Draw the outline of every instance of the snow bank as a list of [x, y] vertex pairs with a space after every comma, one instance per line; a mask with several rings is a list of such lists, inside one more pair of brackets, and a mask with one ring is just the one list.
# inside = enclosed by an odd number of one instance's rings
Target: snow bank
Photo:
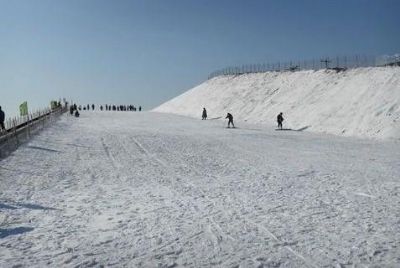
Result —
[[393, 138], [400, 139], [400, 67], [381, 67], [379, 68], [360, 68], [338, 73], [324, 70], [316, 71], [281, 72], [271, 72], [255, 74], [247, 74], [235, 76], [220, 76], [207, 81], [154, 109], [155, 112], [171, 113], [200, 118], [203, 106], [207, 109], [209, 118], [225, 116], [227, 112], [231, 112], [236, 120], [273, 125], [278, 112], [283, 112], [285, 118], [284, 127], [295, 129], [306, 128], [311, 131], [340, 135], [382, 139]]

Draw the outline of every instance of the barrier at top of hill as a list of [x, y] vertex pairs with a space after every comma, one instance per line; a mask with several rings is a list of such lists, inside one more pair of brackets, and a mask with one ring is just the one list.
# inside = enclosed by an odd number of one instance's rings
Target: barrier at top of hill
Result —
[[338, 72], [330, 70], [287, 72], [273, 72], [220, 76], [210, 79], [154, 109], [153, 111], [178, 114], [197, 118], [201, 118], [203, 106], [207, 109], [209, 118], [220, 117], [225, 117], [227, 112], [232, 113], [235, 121], [245, 121], [252, 123], [269, 125], [275, 128], [277, 114], [282, 111], [285, 119], [284, 128], [300, 129], [307, 127], [306, 131], [310, 131], [340, 135], [382, 139], [391, 138], [400, 139], [400, 67], [371, 67], [351, 69], [343, 72]]
[[396, 66], [400, 66], [400, 55], [396, 54], [391, 56], [369, 56], [365, 55], [343, 56], [327, 57], [309, 60], [280, 62], [257, 64], [247, 64], [239, 66], [231, 66], [212, 72], [208, 77], [208, 79], [223, 75], [238, 75], [250, 73], [277, 72], [286, 71], [315, 70], [330, 69], [337, 71], [337, 72], [360, 67], [373, 67]]

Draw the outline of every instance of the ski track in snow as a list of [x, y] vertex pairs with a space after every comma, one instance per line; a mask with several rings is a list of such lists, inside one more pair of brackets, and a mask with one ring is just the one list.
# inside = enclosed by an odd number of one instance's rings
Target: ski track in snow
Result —
[[400, 265], [400, 164], [400, 144], [395, 141], [381, 141], [361, 140], [300, 132], [277, 132], [262, 126], [243, 124], [236, 130], [225, 129], [219, 120], [205, 121], [158, 113], [98, 112], [83, 112], [79, 120], [65, 115], [52, 127], [45, 130], [0, 163], [0, 267], [211, 267], [395, 267]]

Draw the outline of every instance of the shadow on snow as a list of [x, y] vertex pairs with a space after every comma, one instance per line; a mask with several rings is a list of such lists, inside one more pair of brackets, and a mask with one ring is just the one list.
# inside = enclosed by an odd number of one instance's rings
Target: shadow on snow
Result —
[[0, 201], [0, 210], [5, 209], [15, 210], [20, 208], [24, 208], [34, 210], [58, 210], [58, 209], [50, 207], [47, 207], [40, 205], [28, 203], [9, 202], [8, 203], [3, 201]]
[[34, 230], [34, 228], [30, 227], [18, 227], [14, 228], [4, 228], [6, 229], [0, 228], [0, 239], [4, 238], [8, 236], [22, 234]]

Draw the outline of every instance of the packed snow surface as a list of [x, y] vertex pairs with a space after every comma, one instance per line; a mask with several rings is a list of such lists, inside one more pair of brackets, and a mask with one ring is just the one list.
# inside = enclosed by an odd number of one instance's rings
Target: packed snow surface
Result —
[[277, 113], [283, 112], [285, 127], [297, 129], [308, 127], [307, 131], [368, 138], [384, 139], [389, 138], [400, 139], [400, 67], [381, 67], [379, 68], [359, 68], [337, 73], [332, 70], [285, 72], [272, 72], [231, 76], [220, 76], [207, 81], [158, 107], [153, 111], [169, 113], [201, 118], [202, 108], [206, 107], [209, 117], [224, 117], [229, 111], [237, 120], [268, 125], [275, 125]]
[[264, 126], [240, 123], [236, 129], [227, 129], [224, 122], [216, 120], [201, 120], [159, 113], [100, 112], [83, 112], [80, 118], [65, 116], [0, 162], [0, 267], [211, 267], [400, 267], [400, 144], [396, 141], [363, 140], [297, 131], [276, 131]]

